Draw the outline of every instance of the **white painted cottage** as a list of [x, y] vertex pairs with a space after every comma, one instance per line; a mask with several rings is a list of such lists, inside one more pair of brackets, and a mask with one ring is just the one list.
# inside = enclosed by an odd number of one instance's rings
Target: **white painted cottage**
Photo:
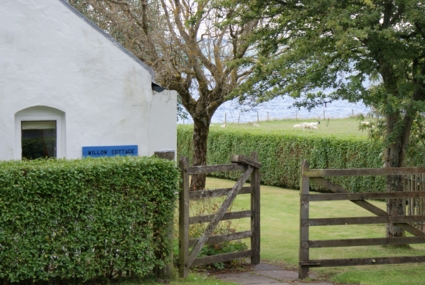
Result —
[[148, 156], [159, 150], [176, 150], [176, 92], [163, 90], [153, 83], [153, 71], [72, 7], [64, 0], [1, 0], [0, 19], [0, 160], [9, 160], [45, 156], [75, 159], [85, 156], [133, 155]]

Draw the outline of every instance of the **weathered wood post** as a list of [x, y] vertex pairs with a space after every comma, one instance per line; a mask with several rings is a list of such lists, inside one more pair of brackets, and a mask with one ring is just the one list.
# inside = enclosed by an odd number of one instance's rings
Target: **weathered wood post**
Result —
[[[167, 278], [171, 278], [173, 274], [174, 269], [173, 260], [173, 253], [172, 248], [173, 234], [174, 220], [172, 217], [171, 220], [168, 222], [167, 237], [169, 241], [170, 260], [168, 264], [167, 264], [162, 268], [157, 268], [156, 267], [155, 272], [158, 277]], [[175, 154], [174, 150], [164, 150], [162, 151], [155, 151], [154, 154], [156, 157], [168, 160], [174, 160], [175, 158]]]
[[179, 166], [181, 173], [181, 177], [179, 197], [179, 276], [182, 278], [187, 278], [189, 268], [188, 263], [189, 255], [188, 257], [189, 245], [189, 173], [188, 175], [189, 162], [187, 157], [182, 157], [179, 162]]
[[[252, 252], [251, 263], [252, 265], [256, 265], [260, 263], [260, 168], [255, 168], [251, 175], [251, 185], [252, 189], [251, 196], [251, 212], [252, 210], [251, 223], [252, 236], [251, 239], [251, 248]], [[252, 152], [251, 157], [253, 160], [258, 161], [258, 152]]]
[[154, 152], [154, 156], [168, 160], [170, 160], [170, 161], [175, 159], [175, 151], [173, 150], [164, 150], [160, 151], [156, 151]]
[[307, 161], [303, 159], [301, 167], [300, 194], [300, 233], [299, 256], [299, 268], [298, 275], [299, 279], [303, 279], [308, 277], [309, 267], [308, 265], [302, 265], [303, 262], [309, 261], [309, 247], [308, 243], [309, 237], [309, 227], [307, 223], [303, 223], [303, 221], [307, 221], [309, 218], [309, 202], [308, 198], [309, 190], [309, 177], [305, 175], [305, 172], [309, 170], [309, 165]]

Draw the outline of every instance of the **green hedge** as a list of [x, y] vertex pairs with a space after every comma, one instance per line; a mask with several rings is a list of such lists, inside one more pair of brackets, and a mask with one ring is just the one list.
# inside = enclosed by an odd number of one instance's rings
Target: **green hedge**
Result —
[[165, 263], [169, 248], [166, 236], [167, 223], [173, 217], [178, 177], [178, 171], [172, 162], [156, 158], [128, 157], [117, 157], [113, 158], [88, 158], [80, 160], [44, 160], [0, 162], [0, 282], [71, 280], [78, 282], [96, 279], [110, 278], [117, 273], [130, 271], [140, 276], [148, 275], [156, 265], [161, 266]]
[[[309, 163], [311, 169], [339, 168], [343, 169], [350, 168], [377, 168], [382, 167], [382, 160], [380, 156], [382, 149], [381, 144], [372, 142], [368, 140], [350, 137], [323, 136], [319, 134], [301, 134], [297, 135], [292, 132], [261, 130], [256, 129], [254, 133], [243, 130], [211, 128], [208, 143], [207, 164], [228, 164], [231, 154], [242, 154], [249, 155], [253, 151], [258, 152], [259, 159], [262, 164], [261, 173], [261, 180], [262, 184], [284, 187], [292, 189], [299, 189], [300, 167], [302, 159], [306, 159]], [[384, 177], [362, 176], [364, 177], [349, 177], [331, 178], [332, 181], [341, 185], [351, 192], [361, 192], [384, 191], [385, 185]], [[185, 156], [192, 158], [192, 125], [178, 125], [178, 157]], [[424, 154], [413, 148], [408, 160], [408, 166], [424, 166]], [[237, 174], [226, 173], [221, 175], [213, 174], [221, 177], [235, 179]], [[311, 190], [323, 191], [325, 190], [317, 185], [312, 185]]]

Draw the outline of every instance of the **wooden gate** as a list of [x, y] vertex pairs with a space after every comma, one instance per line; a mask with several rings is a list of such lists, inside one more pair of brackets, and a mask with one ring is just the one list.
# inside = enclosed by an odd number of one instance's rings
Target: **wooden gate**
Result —
[[[404, 183], [403, 188], [404, 191], [425, 192], [425, 174], [412, 174], [410, 175], [406, 175], [403, 180]], [[406, 200], [405, 206], [406, 204], [405, 211], [406, 215], [410, 215], [412, 216], [419, 215], [417, 216], [425, 215], [425, 197], [412, 197]], [[425, 222], [416, 222], [411, 224], [421, 231], [425, 230]]]
[[[258, 161], [258, 154], [252, 153], [251, 157], [240, 155], [233, 155], [231, 159], [231, 164], [223, 165], [201, 166], [189, 167], [187, 158], [183, 157], [179, 162], [182, 177], [179, 207], [179, 276], [186, 278], [188, 274], [188, 269], [192, 266], [203, 265], [217, 262], [221, 262], [241, 258], [251, 258], [251, 264], [258, 264], [260, 260], [260, 176], [259, 169], [261, 165]], [[228, 172], [230, 171], [244, 171], [233, 187], [228, 189], [203, 190], [197, 191], [189, 191], [189, 175], [216, 172]], [[251, 249], [249, 250], [203, 257], [197, 257], [200, 251], [205, 244], [213, 244], [235, 240], [243, 239], [244, 238], [251, 238]], [[200, 216], [189, 217], [189, 200], [193, 199], [212, 198], [212, 197], [227, 196], [217, 211], [214, 215]], [[251, 218], [251, 230], [224, 235], [212, 236], [213, 231], [221, 220], [225, 220], [245, 218]], [[226, 213], [228, 209], [238, 194], [251, 194], [251, 210]], [[189, 225], [197, 223], [209, 223], [203, 235], [198, 239], [189, 240]], [[251, 177], [251, 187], [242, 187], [249, 177]]]
[[[388, 216], [387, 212], [364, 200], [369, 199], [409, 199], [425, 197], [425, 192], [412, 191], [356, 193], [350, 193], [341, 187], [323, 178], [323, 177], [334, 176], [395, 175], [425, 174], [425, 168], [390, 168], [368, 169], [322, 169], [310, 170], [307, 160], [302, 162], [301, 173], [300, 214], [300, 236], [299, 259], [299, 279], [308, 277], [309, 267], [347, 266], [389, 264], [420, 262], [425, 262], [425, 256], [382, 257], [366, 258], [332, 259], [310, 260], [309, 255], [309, 249], [313, 248], [380, 245], [401, 245], [425, 243], [425, 233], [410, 224], [412, 223], [424, 223], [425, 215]], [[316, 226], [371, 224], [379, 223], [392, 223], [412, 234], [414, 237], [384, 238], [347, 239], [333, 240], [309, 240], [309, 226]], [[339, 200], [348, 200], [376, 215], [371, 217], [325, 218], [309, 219], [309, 203], [319, 201], [336, 201]], [[310, 180], [329, 189], [335, 193], [309, 194]]]

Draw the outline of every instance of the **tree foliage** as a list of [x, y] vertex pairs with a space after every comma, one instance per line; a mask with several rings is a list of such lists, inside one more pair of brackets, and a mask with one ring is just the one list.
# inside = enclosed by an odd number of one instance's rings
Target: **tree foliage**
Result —
[[[384, 162], [386, 167], [402, 167], [405, 160], [413, 122], [419, 112], [425, 110], [425, 3], [413, 0], [290, 0], [258, 1], [236, 0], [240, 3], [248, 3], [252, 5], [253, 13], [246, 15], [245, 19], [251, 21], [252, 17], [263, 19], [266, 25], [256, 31], [255, 36], [252, 40], [257, 42], [261, 56], [252, 77], [239, 87], [238, 92], [243, 93], [246, 101], [252, 96], [263, 94], [263, 101], [279, 95], [290, 95], [300, 99], [298, 105], [310, 108], [335, 99], [345, 99], [352, 102], [360, 101], [379, 110], [385, 119], [385, 141]], [[402, 190], [402, 184], [399, 177], [387, 177], [387, 191]], [[402, 200], [388, 203], [389, 214], [402, 214]], [[389, 229], [389, 235], [402, 235], [395, 229]], [[316, 92], [320, 89], [331, 93]]]
[[[345, 99], [355, 103], [362, 100], [367, 104], [379, 108], [386, 102], [386, 113], [406, 109], [414, 101], [423, 101], [425, 22], [425, 5], [417, 1], [250, 1], [254, 12], [247, 17], [260, 17], [267, 20], [267, 24], [262, 28], [258, 29], [253, 40], [257, 41], [262, 55], [261, 62], [256, 67], [256, 75], [240, 87], [246, 96], [264, 94], [263, 100], [280, 95], [289, 95], [303, 99], [299, 104], [311, 108], [328, 99]], [[316, 90], [320, 90], [332, 91], [329, 95]], [[370, 82], [375, 88], [367, 88]], [[416, 104], [416, 110], [424, 104]]]
[[[234, 4], [230, 1], [219, 6], [215, 0], [149, 0], [145, 1], [133, 0], [70, 0], [71, 4], [81, 11], [155, 71], [155, 80], [165, 88], [178, 91], [182, 104], [194, 121], [194, 165], [202, 165], [206, 163], [207, 140], [209, 127], [213, 114], [221, 104], [232, 98], [232, 91], [252, 73], [252, 66], [256, 59], [256, 54], [252, 49], [253, 43], [248, 41], [251, 34], [261, 20], [255, 19], [241, 23], [239, 15], [244, 15], [247, 9], [245, 5]], [[197, 180], [195, 175], [192, 180], [192, 189], [203, 188], [205, 183], [204, 176]]]

